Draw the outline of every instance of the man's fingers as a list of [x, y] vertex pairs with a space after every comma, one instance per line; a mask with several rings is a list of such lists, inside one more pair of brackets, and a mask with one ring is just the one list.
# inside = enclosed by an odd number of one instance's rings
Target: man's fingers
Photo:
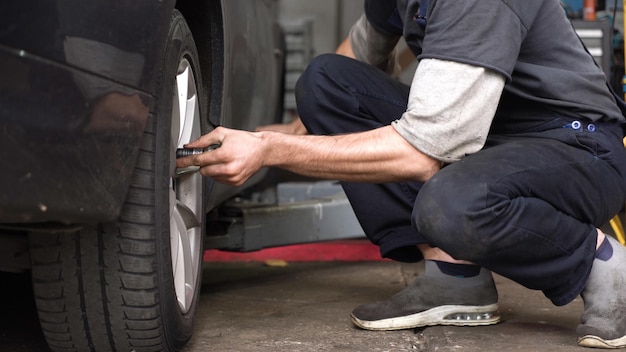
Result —
[[224, 138], [223, 127], [217, 127], [212, 131], [200, 137], [194, 141], [192, 141], [184, 145], [185, 148], [206, 148], [212, 145], [217, 145], [221, 144], [221, 143]]
[[216, 164], [210, 165], [205, 165], [200, 168], [200, 174], [206, 177], [210, 177], [219, 182], [225, 184], [233, 186], [239, 186], [243, 184], [249, 178], [245, 174], [241, 173], [239, 169], [233, 168], [233, 166], [229, 164], [223, 164], [220, 163]]
[[179, 168], [184, 168], [192, 166], [196, 166], [193, 160], [193, 158], [196, 156], [188, 156], [186, 157], [177, 158], [176, 161], [176, 167]]
[[203, 166], [213, 164], [218, 162], [210, 155], [206, 155], [209, 153], [213, 153], [214, 149], [200, 153], [181, 157], [176, 159], [176, 167], [180, 168], [192, 166]]

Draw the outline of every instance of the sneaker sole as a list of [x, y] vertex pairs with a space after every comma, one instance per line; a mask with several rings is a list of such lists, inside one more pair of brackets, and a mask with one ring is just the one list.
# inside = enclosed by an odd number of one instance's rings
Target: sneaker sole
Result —
[[578, 339], [578, 346], [597, 348], [610, 349], [614, 349], [626, 347], [626, 336], [617, 339], [609, 340], [605, 340], [597, 336], [593, 335], [586, 335]]
[[498, 304], [494, 304], [483, 306], [470, 306], [450, 305], [440, 306], [418, 313], [406, 316], [390, 318], [372, 321], [368, 321], [362, 320], [351, 314], [351, 320], [356, 326], [366, 330], [395, 330], [408, 329], [427, 326], [441, 325], [464, 326], [480, 326], [497, 324], [500, 320], [498, 312]]

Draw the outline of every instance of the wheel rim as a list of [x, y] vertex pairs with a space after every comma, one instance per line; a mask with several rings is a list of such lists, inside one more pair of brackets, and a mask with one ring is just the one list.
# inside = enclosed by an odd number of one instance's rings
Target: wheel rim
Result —
[[[184, 313], [188, 312], [191, 307], [197, 288], [198, 272], [202, 258], [201, 238], [202, 208], [202, 178], [198, 172], [189, 172], [177, 173], [173, 156], [170, 167], [170, 188], [169, 192], [170, 218], [170, 232], [172, 267], [175, 291], [180, 310]], [[172, 131], [170, 155], [175, 155], [175, 148], [181, 148], [186, 143], [199, 137], [201, 133], [200, 126], [200, 114], [195, 77], [192, 67], [187, 59], [183, 57], [179, 64], [174, 86], [172, 112]]]

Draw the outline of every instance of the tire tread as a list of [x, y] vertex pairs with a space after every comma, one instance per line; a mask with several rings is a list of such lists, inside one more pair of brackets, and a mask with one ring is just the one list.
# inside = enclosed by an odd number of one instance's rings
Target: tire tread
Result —
[[[53, 234], [34, 232], [29, 235], [31, 249], [32, 279], [36, 303], [42, 329], [51, 350], [67, 352], [100, 351], [99, 347], [110, 346], [104, 350], [146, 352], [176, 350], [190, 337], [177, 331], [169, 332], [172, 341], [168, 341], [166, 326], [169, 318], [163, 307], [162, 285], [171, 285], [171, 281], [164, 280], [159, 270], [163, 258], [168, 258], [170, 254], [163, 251], [161, 241], [170, 241], [162, 238], [157, 229], [168, 225], [169, 220], [160, 218], [155, 214], [163, 211], [163, 201], [156, 198], [160, 185], [157, 176], [161, 167], [157, 162], [158, 151], [162, 149], [158, 144], [157, 128], [158, 119], [154, 113], [150, 113], [142, 141], [137, 163], [130, 180], [129, 191], [118, 222], [86, 226], [78, 231], [57, 232]], [[181, 18], [179, 13], [170, 26], [181, 26]], [[182, 34], [190, 36], [190, 32], [186, 29]]]

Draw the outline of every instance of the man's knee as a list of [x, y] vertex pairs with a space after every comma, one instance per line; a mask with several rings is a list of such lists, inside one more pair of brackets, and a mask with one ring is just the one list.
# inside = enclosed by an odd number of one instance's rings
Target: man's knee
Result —
[[295, 93], [299, 116], [309, 132], [313, 134], [329, 134], [344, 133], [352, 129], [343, 125], [342, 118], [349, 117], [358, 105], [355, 101], [349, 73], [355, 69], [355, 60], [335, 54], [325, 54], [317, 57], [308, 65], [305, 71], [298, 80]]
[[334, 76], [332, 72], [336, 65], [332, 62], [337, 60], [337, 55], [331, 54], [324, 54], [314, 58], [308, 65], [297, 81], [295, 89], [295, 96], [299, 111], [302, 116], [303, 111], [308, 111], [314, 108], [315, 104], [321, 104], [326, 103], [324, 97], [325, 89], [330, 83], [330, 78]]
[[440, 177], [444, 175], [437, 175], [422, 187], [418, 195], [413, 212], [413, 222], [418, 232], [433, 246], [441, 248], [456, 259], [474, 261], [485, 256], [489, 251], [489, 245], [484, 236], [485, 224], [490, 221], [486, 217], [488, 212], [481, 208], [481, 203], [484, 208], [484, 188], [476, 184], [464, 184], [453, 178]]

